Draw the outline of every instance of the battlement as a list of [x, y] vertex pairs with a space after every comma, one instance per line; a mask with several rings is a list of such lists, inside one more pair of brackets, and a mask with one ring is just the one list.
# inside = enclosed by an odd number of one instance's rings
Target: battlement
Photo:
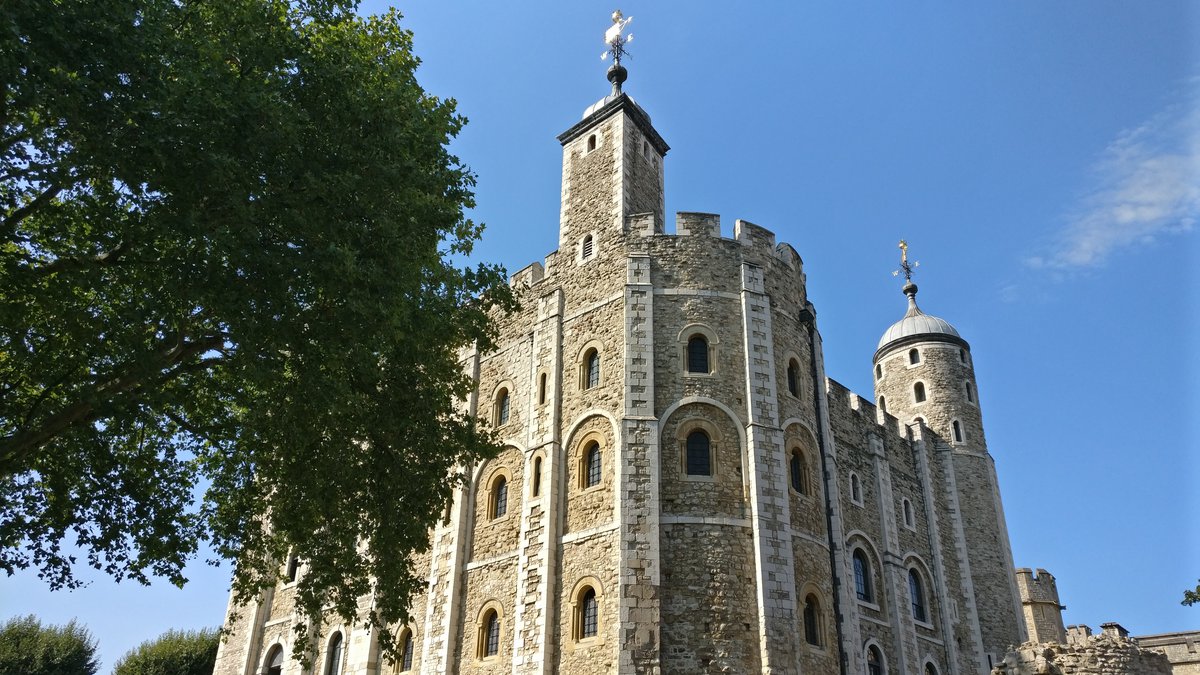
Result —
[[1039, 568], [1035, 571], [1029, 568], [1017, 568], [1015, 572], [1018, 589], [1022, 602], [1041, 602], [1059, 605], [1059, 597], [1054, 576], [1044, 569]]
[[826, 391], [831, 413], [840, 408], [845, 409], [885, 430], [892, 435], [908, 440], [909, 436], [907, 428], [893, 415], [886, 413], [880, 414], [876, 405], [859, 395], [853, 392], [837, 381], [826, 377]]
[[510, 278], [509, 285], [515, 288], [522, 285], [531, 287], [541, 281], [544, 277], [544, 268], [542, 263], [535, 261], [513, 274]]
[[651, 212], [631, 214], [625, 217], [624, 229], [627, 234], [643, 237], [658, 235], [680, 237], [704, 237], [726, 242], [736, 242], [746, 247], [759, 250], [779, 260], [791, 268], [801, 271], [803, 267], [802, 258], [792, 246], [786, 243], [777, 243], [775, 234], [768, 229], [740, 219], [735, 221], [733, 237], [723, 237], [721, 233], [721, 218], [719, 214], [680, 211], [676, 213], [674, 234], [667, 234], [656, 214]]

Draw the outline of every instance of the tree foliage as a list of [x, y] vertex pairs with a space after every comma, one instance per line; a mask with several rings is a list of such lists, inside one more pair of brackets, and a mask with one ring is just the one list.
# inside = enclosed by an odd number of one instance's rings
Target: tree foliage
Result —
[[72, 620], [64, 626], [44, 626], [33, 614], [22, 617], [13, 617], [0, 626], [0, 675], [95, 675], [99, 666], [96, 656], [96, 643], [89, 631]]
[[182, 631], [170, 630], [155, 639], [144, 642], [121, 657], [114, 666], [113, 675], [211, 675], [215, 667], [217, 652], [219, 645], [219, 632], [216, 628], [196, 631]]
[[453, 102], [426, 94], [416, 81], [411, 33], [401, 27], [399, 13], [359, 18], [353, 3], [336, 0], [6, 0], [0, 7], [0, 473], [0, 569], [34, 568], [54, 588], [76, 586], [74, 549], [117, 579], [161, 576], [182, 585], [182, 568], [204, 542], [235, 566], [234, 599], [245, 603], [280, 578], [282, 562], [292, 550], [305, 562], [297, 593], [303, 622], [318, 627], [326, 607], [350, 621], [360, 596], [373, 593], [372, 624], [406, 620], [406, 603], [420, 584], [407, 560], [427, 545], [427, 530], [446, 505], [462, 467], [496, 450], [458, 405], [473, 387], [457, 362], [460, 347], [492, 344], [488, 311], [514, 303], [498, 267], [458, 268], [449, 258], [468, 254], [482, 228], [463, 215], [473, 204], [473, 176], [446, 147], [464, 123]]
[[1184, 590], [1184, 598], [1181, 603], [1186, 606], [1191, 606], [1200, 603], [1200, 582], [1198, 582], [1195, 590]]

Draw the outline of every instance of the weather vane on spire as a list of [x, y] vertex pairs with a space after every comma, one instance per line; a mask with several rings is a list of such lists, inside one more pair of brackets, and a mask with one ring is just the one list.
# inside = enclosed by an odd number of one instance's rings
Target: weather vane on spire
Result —
[[615, 65], [619, 67], [621, 59], [626, 53], [625, 45], [633, 40], [633, 34], [622, 35], [628, 25], [632, 21], [632, 17], [625, 18], [619, 9], [612, 14], [612, 24], [605, 33], [604, 41], [608, 48], [602, 53], [601, 59], [606, 61], [611, 53]]
[[900, 269], [892, 272], [892, 276], [898, 276], [902, 271], [907, 282], [911, 282], [913, 270], [920, 265], [919, 261], [910, 263], [907, 256], [908, 246], [906, 240], [900, 240], [898, 247], [901, 249], [901, 258]]

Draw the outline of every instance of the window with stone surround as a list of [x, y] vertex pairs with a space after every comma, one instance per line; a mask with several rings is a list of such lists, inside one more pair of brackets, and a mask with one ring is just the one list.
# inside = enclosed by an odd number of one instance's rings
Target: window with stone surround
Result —
[[907, 498], [903, 498], [902, 503], [903, 521], [905, 526], [911, 529], [915, 528], [915, 524], [914, 513], [911, 501]]
[[293, 583], [297, 580], [299, 565], [298, 558], [294, 553], [288, 556], [286, 571], [286, 575], [287, 583]]
[[913, 387], [914, 402], [919, 403], [925, 402], [927, 399], [925, 383], [921, 382], [916, 382]]
[[591, 152], [595, 150], [597, 146], [597, 137], [595, 133], [589, 136], [587, 143], [587, 152]]
[[504, 516], [507, 511], [508, 493], [508, 478], [504, 473], [500, 473], [493, 479], [489, 488], [488, 515], [490, 520], [498, 519]]
[[502, 621], [498, 604], [494, 601], [486, 604], [480, 615], [477, 625], [476, 656], [481, 661], [499, 656], [502, 633]]
[[495, 426], [502, 426], [508, 423], [510, 417], [511, 405], [509, 390], [502, 386], [496, 393], [493, 418]]
[[594, 348], [590, 348], [585, 352], [583, 360], [581, 383], [583, 389], [590, 389], [597, 386], [600, 381], [600, 355], [598, 349]]
[[866, 661], [867, 665], [867, 675], [886, 675], [886, 668], [881, 650], [875, 645], [872, 644], [867, 647]]
[[688, 339], [687, 346], [686, 368], [688, 373], [708, 374], [710, 372], [709, 359], [709, 347], [707, 339], [703, 335], [695, 334]]
[[711, 439], [704, 431], [696, 430], [688, 434], [685, 443], [685, 471], [688, 476], [713, 476], [712, 447]]
[[965, 441], [965, 435], [963, 431], [961, 423], [957, 420], [952, 420], [952, 432], [954, 443], [961, 443]]
[[282, 671], [284, 662], [284, 651], [281, 645], [276, 644], [268, 653], [267, 657], [264, 662], [265, 666], [264, 671], [266, 675], [282, 675]]
[[967, 402], [973, 404], [975, 403], [975, 394], [973, 385], [971, 381], [966, 381], [964, 384], [965, 397]]
[[326, 666], [324, 670], [324, 675], [340, 675], [342, 671], [343, 649], [343, 638], [341, 632], [335, 632], [329, 642], [327, 650]]
[[806, 598], [802, 616], [805, 639], [809, 645], [818, 646], [822, 646], [823, 642], [822, 635], [822, 627], [820, 621], [821, 614], [819, 601], [815, 594], [809, 594]]
[[882, 378], [883, 374], [882, 364], [877, 364], [875, 367], [875, 379], [877, 380]]
[[878, 399], [878, 407], [881, 413], [886, 414], [887, 412], [887, 408], [886, 397], [881, 395]]
[[857, 599], [864, 602], [874, 603], [874, 596], [872, 578], [872, 569], [866, 553], [862, 548], [856, 548], [852, 555], [855, 589]]
[[413, 667], [414, 653], [415, 649], [413, 633], [411, 629], [405, 628], [398, 643], [400, 647], [399, 653], [400, 657], [397, 663], [397, 672], [403, 673], [412, 671]]
[[794, 359], [790, 359], [788, 365], [786, 376], [787, 376], [787, 385], [789, 393], [796, 397], [800, 397], [800, 368], [798, 360]]
[[938, 675], [938, 671], [935, 665], [931, 662], [927, 662], [924, 669], [924, 675]]
[[594, 254], [594, 237], [590, 234], [586, 234], [582, 240], [580, 256], [582, 260], [588, 260], [592, 258]]
[[540, 490], [542, 474], [542, 466], [543, 458], [540, 456], [536, 456], [533, 461], [532, 475], [530, 480], [531, 482], [531, 496], [536, 497], [540, 496]]
[[919, 350], [914, 348], [909, 351], [909, 361], [910, 365], [918, 365], [921, 361], [921, 356]]
[[792, 491], [806, 496], [809, 492], [808, 464], [802, 450], [798, 448], [794, 448], [791, 452], [789, 467], [790, 483]]
[[863, 497], [861, 483], [857, 473], [851, 472], [849, 476], [850, 490], [850, 498], [853, 503], [860, 506], [863, 506]]
[[696, 323], [691, 323], [684, 327], [680, 332], [677, 337], [681, 359], [681, 364], [684, 374], [690, 376], [704, 376], [714, 374], [718, 367], [718, 351], [719, 341], [715, 332], [707, 325]]
[[918, 622], [928, 623], [928, 614], [924, 592], [924, 585], [920, 573], [914, 568], [908, 569], [908, 581], [912, 613], [913, 618]]
[[585, 489], [599, 485], [601, 480], [602, 462], [602, 453], [599, 443], [594, 441], [587, 446], [583, 456], [583, 464], [581, 473], [582, 483], [581, 487]]
[[544, 373], [540, 373], [538, 380], [538, 404], [543, 405], [546, 403], [547, 397], [548, 374]]

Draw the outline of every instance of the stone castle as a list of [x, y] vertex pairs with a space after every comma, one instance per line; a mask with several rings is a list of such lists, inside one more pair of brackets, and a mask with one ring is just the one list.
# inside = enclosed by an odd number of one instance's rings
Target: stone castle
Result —
[[614, 92], [585, 110], [582, 120], [558, 137], [563, 153], [559, 249], [511, 277], [523, 309], [499, 320], [502, 338], [494, 352], [465, 354], [464, 365], [479, 384], [467, 405], [497, 430], [507, 447], [498, 457], [469, 469], [469, 485], [457, 493], [448, 517], [431, 532], [431, 549], [415, 561], [429, 588], [412, 609], [413, 623], [401, 629], [401, 661], [386, 663], [361, 625], [327, 625], [318, 639], [312, 671], [291, 661], [294, 585], [285, 580], [243, 611], [218, 656], [217, 675], [428, 673], [835, 673], [938, 675], [989, 673], [1027, 634], [994, 467], [987, 447], [969, 343], [947, 322], [921, 311], [911, 279], [904, 287], [908, 309], [883, 334], [871, 364], [876, 388], [872, 404], [826, 376], [815, 307], [807, 298], [804, 266], [798, 252], [761, 227], [739, 220], [725, 239], [717, 215], [680, 212], [667, 233], [663, 189], [667, 145], [641, 106], [620, 90], [626, 71], [618, 64], [608, 71]]

